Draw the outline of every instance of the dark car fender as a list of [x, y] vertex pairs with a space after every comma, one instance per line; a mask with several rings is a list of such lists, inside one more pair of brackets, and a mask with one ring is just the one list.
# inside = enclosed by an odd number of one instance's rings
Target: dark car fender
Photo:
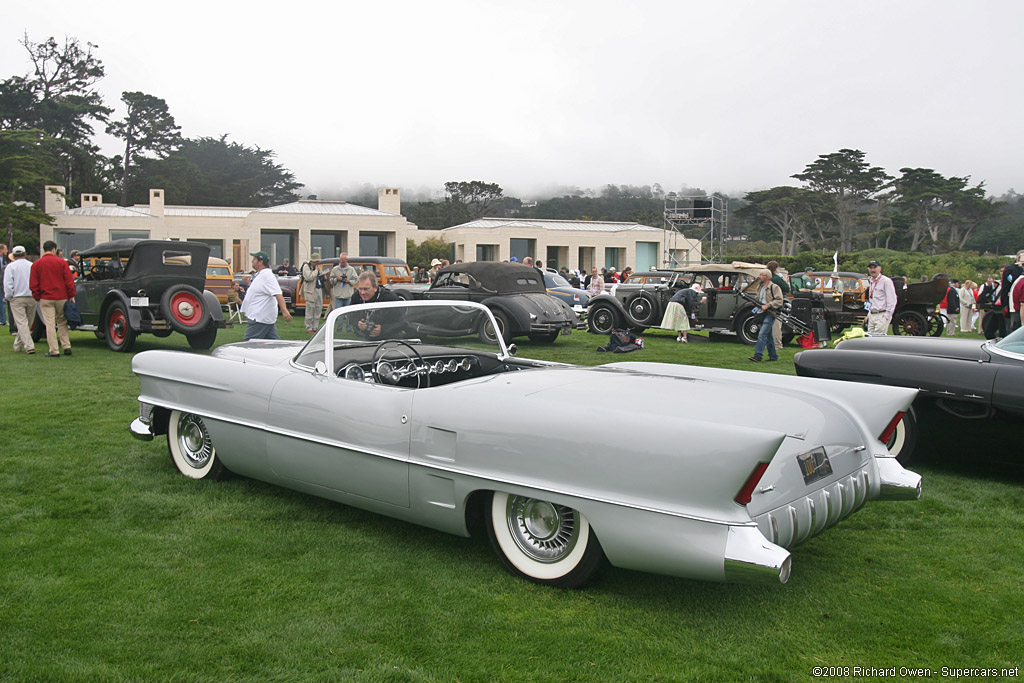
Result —
[[629, 320], [629, 316], [624, 304], [615, 297], [609, 294], [603, 294], [590, 298], [587, 309], [600, 302], [605, 302], [611, 305], [627, 320]]
[[945, 412], [966, 418], [986, 417], [990, 412], [999, 365], [975, 360], [860, 350], [843, 350], [841, 346], [832, 350], [823, 349], [803, 351], [795, 355], [794, 363], [800, 376], [915, 388], [920, 390], [917, 401], [935, 401]]
[[500, 311], [507, 317], [512, 329], [509, 332], [512, 337], [527, 333], [530, 329], [530, 313], [523, 304], [514, 297], [493, 296], [480, 302], [493, 311]]
[[225, 323], [223, 315], [223, 310], [216, 294], [208, 290], [203, 290], [203, 297], [210, 317], [214, 324], [220, 327], [224, 327]]
[[129, 297], [121, 291], [116, 289], [111, 289], [107, 294], [103, 302], [97, 326], [103, 328], [106, 320], [107, 312], [114, 301], [120, 301], [125, 307], [130, 327], [137, 332], [141, 331], [141, 314], [140, 309], [131, 307]]

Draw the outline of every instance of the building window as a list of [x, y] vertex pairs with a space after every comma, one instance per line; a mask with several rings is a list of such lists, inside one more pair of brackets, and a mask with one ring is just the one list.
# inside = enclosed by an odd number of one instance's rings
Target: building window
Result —
[[530, 239], [512, 238], [510, 241], [510, 257], [516, 257], [520, 263], [527, 257], [534, 258], [535, 245], [536, 239]]
[[624, 249], [612, 247], [605, 247], [605, 253], [604, 266], [608, 268], [615, 268], [621, 271]]
[[273, 265], [281, 265], [286, 258], [290, 263], [295, 264], [295, 250], [294, 246], [297, 240], [297, 234], [293, 231], [261, 231], [261, 245], [260, 250], [267, 252], [271, 259]]
[[212, 257], [224, 259], [224, 244], [223, 240], [194, 238], [189, 238], [189, 241], [202, 243], [207, 245], [211, 248], [210, 255]]
[[642, 271], [648, 271], [658, 267], [658, 257], [660, 249], [660, 244], [656, 242], [638, 242], [636, 244], [636, 259], [635, 270], [639, 272]]
[[359, 256], [388, 256], [387, 251], [387, 241], [388, 233], [361, 232], [359, 235]]
[[478, 244], [476, 247], [476, 261], [496, 261], [497, 245], [489, 244]]
[[311, 243], [311, 253], [319, 253], [322, 258], [331, 258], [336, 257], [344, 251], [343, 240], [343, 232], [339, 231], [312, 231], [310, 239]]
[[135, 230], [111, 229], [109, 232], [109, 236], [110, 240], [127, 239], [149, 239], [151, 233], [147, 230]]
[[69, 254], [73, 250], [77, 250], [81, 251], [95, 246], [95, 230], [63, 230], [56, 230], [54, 234], [54, 240], [58, 246], [65, 254]]

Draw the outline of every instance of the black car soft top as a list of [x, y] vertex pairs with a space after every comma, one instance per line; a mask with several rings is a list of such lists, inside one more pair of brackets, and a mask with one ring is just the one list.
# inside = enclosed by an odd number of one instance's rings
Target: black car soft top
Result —
[[141, 243], [150, 243], [162, 245], [166, 248], [186, 250], [201, 248], [209, 249], [209, 245], [199, 242], [164, 240], [156, 240], [141, 238], [123, 238], [116, 240], [101, 243], [80, 252], [80, 257], [86, 257], [98, 255], [107, 255], [115, 253], [131, 252]]
[[547, 292], [540, 272], [532, 267], [516, 263], [502, 262], [475, 262], [469, 263], [454, 264], [438, 271], [438, 275], [448, 272], [468, 274], [488, 290], [500, 293], [519, 292]]

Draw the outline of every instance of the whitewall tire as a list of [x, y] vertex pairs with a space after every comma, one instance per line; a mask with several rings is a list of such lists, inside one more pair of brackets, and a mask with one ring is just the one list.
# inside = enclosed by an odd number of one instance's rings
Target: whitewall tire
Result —
[[181, 474], [192, 479], [223, 479], [228, 473], [217, 457], [209, 432], [201, 417], [173, 409], [170, 415], [168, 426], [168, 441], [172, 462]]
[[579, 587], [591, 579], [600, 567], [603, 559], [603, 551], [587, 519], [579, 512], [568, 507], [533, 498], [494, 492], [488, 511], [488, 531], [492, 545], [506, 569], [533, 582], [565, 588]]

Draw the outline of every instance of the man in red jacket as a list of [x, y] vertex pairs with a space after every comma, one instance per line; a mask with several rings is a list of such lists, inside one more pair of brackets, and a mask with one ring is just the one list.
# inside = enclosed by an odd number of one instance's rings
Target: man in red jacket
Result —
[[[75, 297], [76, 290], [70, 269], [66, 261], [56, 256], [57, 245], [52, 241], [46, 241], [43, 246], [44, 255], [32, 264], [30, 275], [30, 288], [33, 296], [38, 303], [45, 326], [49, 350], [45, 357], [59, 357], [61, 347], [65, 355], [72, 355], [67, 323], [64, 314], [64, 306], [67, 300]], [[60, 343], [58, 347], [58, 334]]]

